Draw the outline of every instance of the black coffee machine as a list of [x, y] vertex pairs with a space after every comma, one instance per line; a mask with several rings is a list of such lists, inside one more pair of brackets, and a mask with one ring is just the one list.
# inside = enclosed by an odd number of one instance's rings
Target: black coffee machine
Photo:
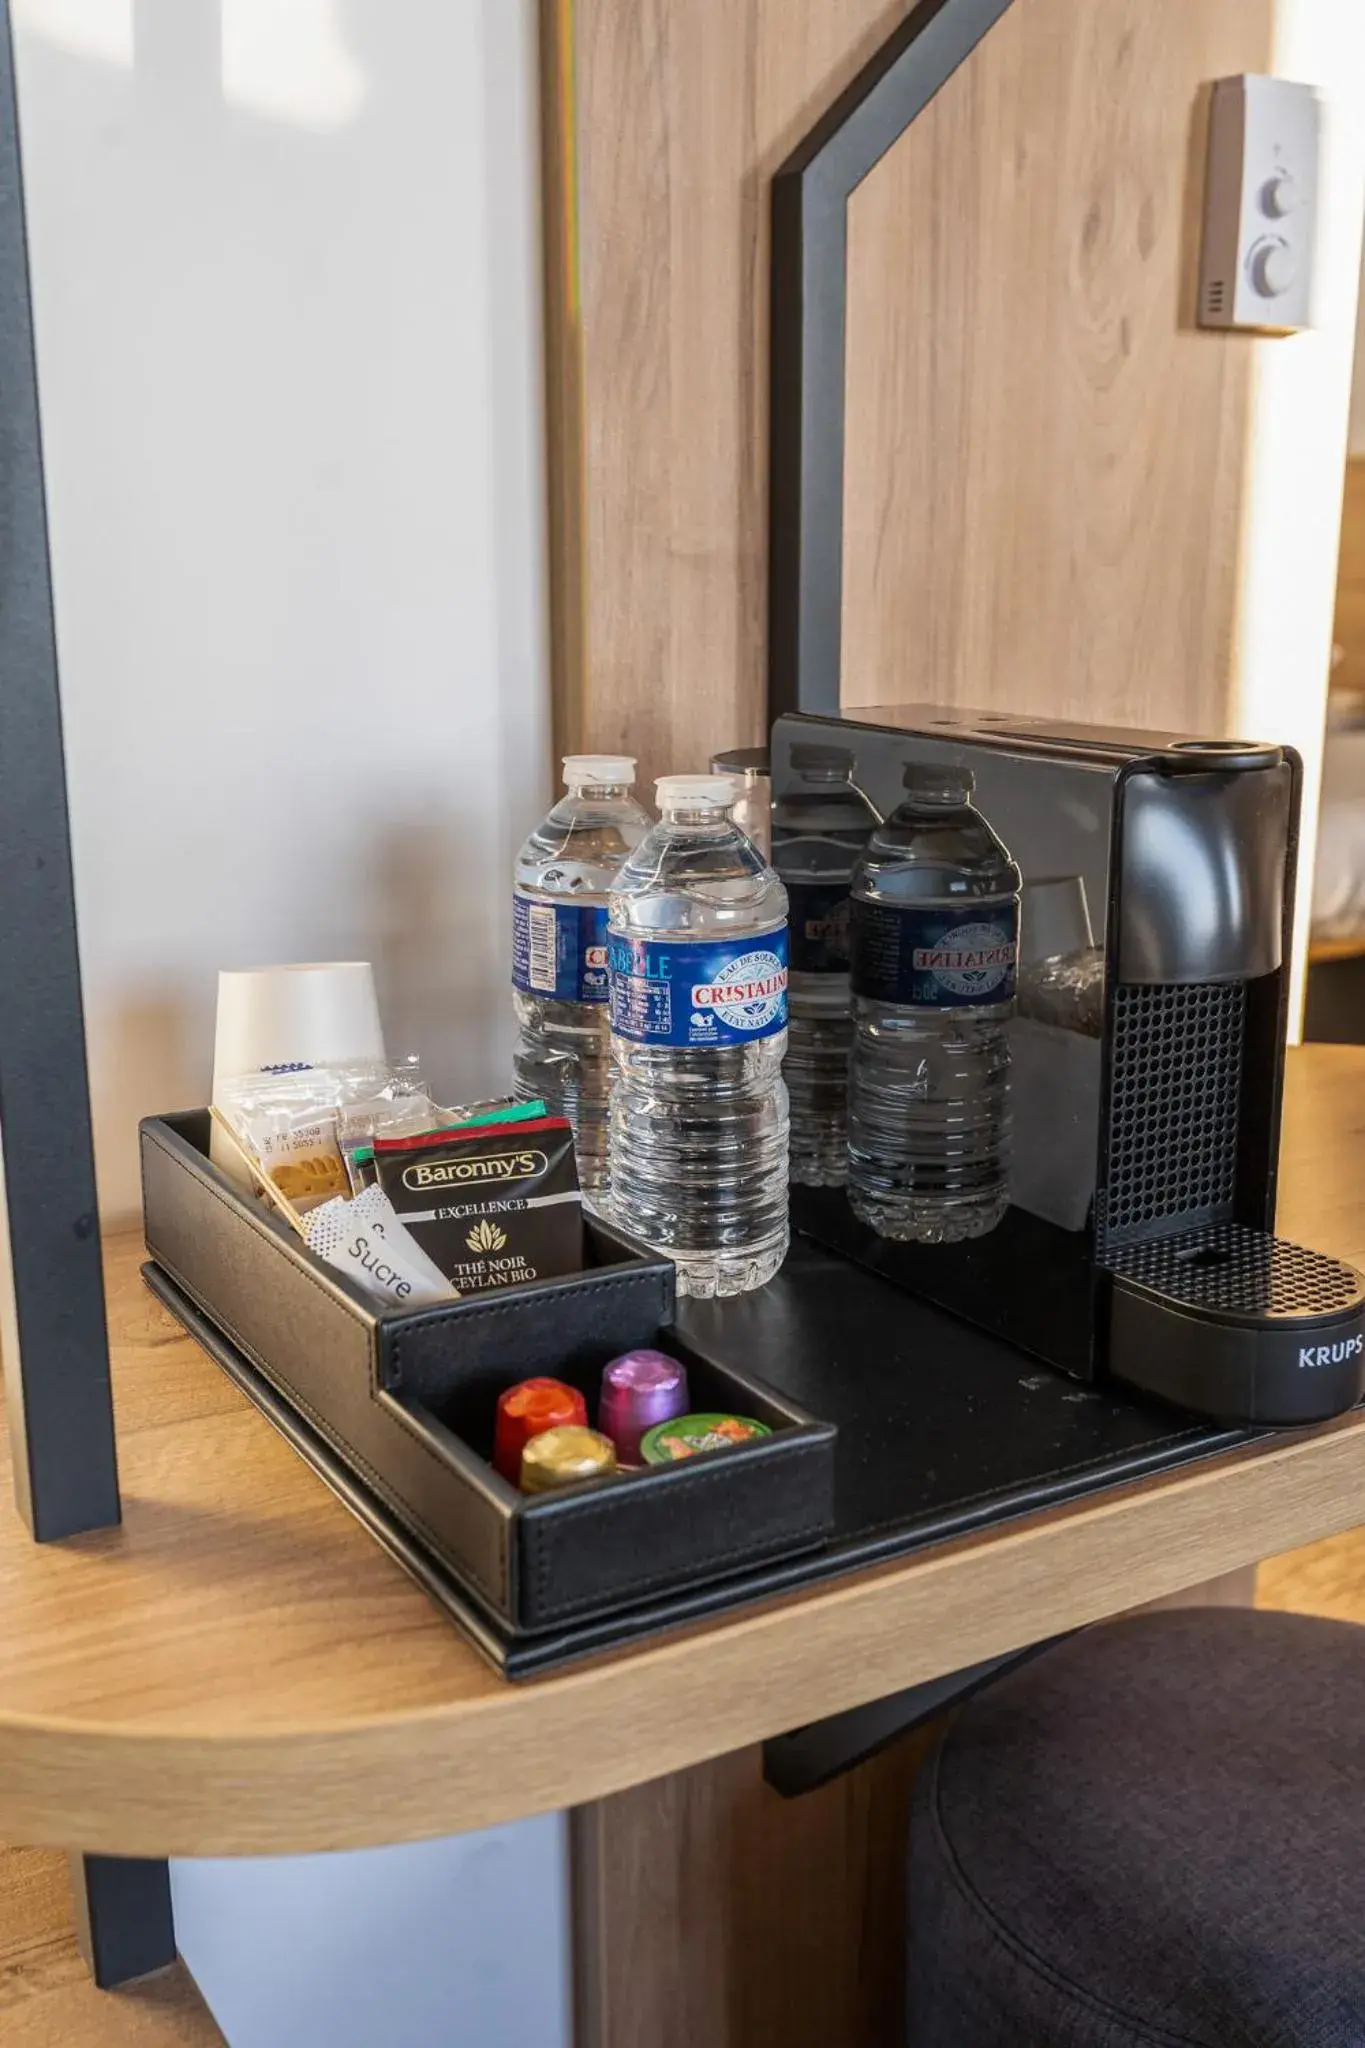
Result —
[[971, 771], [975, 803], [1013, 855], [1023, 878], [1016, 1014], [1009, 1025], [1013, 1130], [1009, 1209], [993, 1232], [944, 1247], [888, 1242], [857, 1221], [841, 1190], [793, 1188], [793, 1224], [806, 1234], [1083, 1380], [1105, 1373], [1218, 1421], [1290, 1426], [1349, 1409], [1365, 1390], [1365, 1281], [1350, 1267], [1273, 1235], [1301, 766], [1286, 748], [912, 707], [778, 718], [771, 747], [774, 802], [792, 779], [791, 746], [814, 741], [852, 752], [854, 782], [881, 816], [900, 802], [906, 762], [951, 764]]

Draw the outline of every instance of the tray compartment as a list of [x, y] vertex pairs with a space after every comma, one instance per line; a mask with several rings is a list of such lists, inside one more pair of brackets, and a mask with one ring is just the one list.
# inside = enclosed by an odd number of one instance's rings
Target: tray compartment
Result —
[[[694, 1352], [675, 1329], [673, 1267], [592, 1218], [587, 1222], [591, 1267], [582, 1274], [407, 1312], [381, 1312], [348, 1280], [316, 1260], [285, 1225], [209, 1161], [207, 1112], [146, 1120], [142, 1128], [145, 1227], [152, 1262], [493, 1618], [512, 1633], [532, 1633], [731, 1576], [823, 1545], [834, 1524], [834, 1430], [752, 1377]], [[648, 1343], [686, 1358], [694, 1404], [754, 1415], [774, 1429], [773, 1437], [710, 1457], [528, 1500], [488, 1464], [497, 1394], [522, 1378], [545, 1371], [570, 1380], [594, 1401], [603, 1364], [621, 1351]]]

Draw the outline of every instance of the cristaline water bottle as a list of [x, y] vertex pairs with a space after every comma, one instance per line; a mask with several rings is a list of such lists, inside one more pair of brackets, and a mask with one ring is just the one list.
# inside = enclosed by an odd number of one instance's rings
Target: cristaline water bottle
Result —
[[787, 900], [782, 884], [756, 847], [728, 816], [735, 788], [726, 776], [679, 775], [656, 784], [661, 816], [622, 867], [610, 892], [611, 1019], [613, 1063], [610, 1157], [612, 1213], [620, 1224], [675, 1260], [680, 1292], [729, 1296], [761, 1285], [775, 1273], [787, 1250], [787, 1097], [781, 1074], [787, 1019]]
[[874, 833], [853, 877], [851, 971], [855, 1032], [849, 1075], [849, 1201], [855, 1213], [885, 1238], [940, 1243], [981, 1236], [997, 1225], [1008, 1203], [1009, 1051], [1005, 1026], [1013, 1007], [1018, 938], [1020, 875], [1009, 854], [971, 801], [972, 777], [958, 766], [915, 764], [905, 768], [906, 798]]
[[649, 818], [631, 796], [636, 761], [631, 757], [573, 756], [563, 762], [566, 792], [528, 838], [517, 857], [513, 903], [513, 997], [519, 1031], [514, 1058], [515, 1090], [524, 1101], [539, 1098], [574, 1124], [580, 1182], [587, 1199], [600, 1207], [605, 1199], [610, 1049], [608, 1012], [607, 889], [619, 866], [648, 828]]
[[851, 875], [879, 818], [867, 798], [852, 784], [855, 756], [847, 748], [799, 742], [790, 751], [791, 773], [772, 809], [773, 861], [789, 897], [790, 968], [788, 1044], [783, 1068], [790, 1101], [790, 1175], [795, 1184], [842, 1185], [847, 1173], [847, 1069], [853, 1033], [849, 987], [849, 932]]

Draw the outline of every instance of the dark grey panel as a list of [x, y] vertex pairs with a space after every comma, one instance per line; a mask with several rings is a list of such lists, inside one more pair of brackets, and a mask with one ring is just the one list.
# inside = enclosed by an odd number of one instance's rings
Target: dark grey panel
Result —
[[19, 1503], [39, 1541], [117, 1522], [119, 1508], [63, 757], [9, 6], [0, 0], [0, 961], [0, 1126], [13, 1296], [3, 1344]]

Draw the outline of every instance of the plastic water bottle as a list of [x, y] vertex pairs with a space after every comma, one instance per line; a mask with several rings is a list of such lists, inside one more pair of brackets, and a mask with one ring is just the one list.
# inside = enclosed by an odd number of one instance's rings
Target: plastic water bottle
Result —
[[773, 806], [773, 859], [789, 898], [790, 968], [788, 1045], [783, 1068], [790, 1101], [790, 1176], [795, 1184], [841, 1185], [847, 1176], [847, 1070], [853, 1035], [849, 987], [850, 890], [853, 871], [879, 818], [871, 803], [851, 782], [856, 759], [850, 750], [823, 744], [797, 743], [790, 750], [792, 777]]
[[849, 1200], [855, 1213], [885, 1238], [941, 1243], [981, 1236], [997, 1225], [1008, 1203], [1009, 1051], [1005, 1026], [1013, 1007], [1018, 938], [1020, 875], [1009, 854], [971, 801], [972, 777], [952, 765], [910, 764], [905, 770], [906, 799], [873, 834], [852, 881], [852, 973], [855, 1031], [849, 1083]]
[[775, 1273], [787, 1249], [787, 1097], [781, 1074], [787, 1022], [787, 899], [781, 883], [756, 847], [728, 816], [735, 789], [726, 775], [664, 777], [656, 786], [661, 817], [622, 867], [610, 892], [611, 1021], [614, 1068], [611, 1114], [611, 1204], [615, 1220], [675, 1260], [681, 1293], [730, 1296], [760, 1286]]
[[580, 1183], [586, 1198], [599, 1206], [605, 1200], [610, 1052], [607, 945], [607, 889], [620, 865], [648, 829], [649, 819], [631, 795], [636, 762], [629, 756], [572, 756], [562, 763], [567, 791], [525, 842], [517, 858], [513, 903], [513, 999], [519, 1031], [514, 1057], [515, 1090], [522, 1100], [543, 1098], [554, 1113], [567, 1116], [574, 1125]]

